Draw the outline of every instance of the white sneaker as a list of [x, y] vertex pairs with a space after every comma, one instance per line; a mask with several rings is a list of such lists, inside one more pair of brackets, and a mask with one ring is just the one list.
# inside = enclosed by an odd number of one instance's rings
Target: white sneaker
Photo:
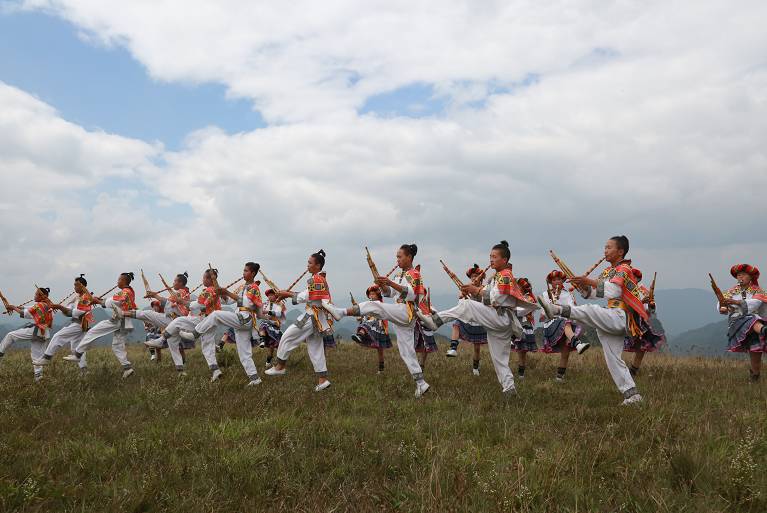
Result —
[[323, 303], [323, 307], [336, 321], [340, 321], [345, 315], [345, 310], [335, 306], [327, 303]]
[[480, 374], [480, 370], [478, 369], [473, 368], [472, 371], [473, 375], [475, 376], [479, 376]]
[[78, 357], [76, 355], [72, 354], [66, 356], [65, 357], [64, 355], [63, 360], [73, 362], [78, 362], [80, 361]]
[[193, 342], [195, 341], [195, 334], [192, 332], [183, 330], [179, 330], [178, 334], [181, 339], [186, 341]]
[[43, 375], [41, 374], [35, 374], [34, 377], [34, 381], [36, 382], [40, 382], [42, 379]]
[[34, 366], [41, 366], [50, 365], [51, 361], [52, 360], [44, 358], [40, 358], [38, 359], [34, 359], [32, 362]]
[[324, 390], [331, 386], [331, 382], [326, 380], [322, 383], [315, 386], [314, 390], [316, 391], [314, 392], [319, 392]]
[[262, 381], [260, 377], [256, 377], [255, 379], [250, 380], [246, 387], [249, 387], [258, 385], [262, 383]]
[[187, 376], [187, 372], [185, 371], [178, 371], [177, 374], [179, 378], [185, 378]]
[[416, 307], [415, 312], [416, 316], [424, 327], [431, 331], [437, 331], [439, 328], [431, 315], [426, 315], [418, 309]]
[[591, 344], [587, 342], [581, 342], [576, 345], [576, 350], [578, 354], [582, 354], [588, 349], [589, 349]]
[[561, 310], [559, 306], [551, 303], [548, 299], [541, 295], [537, 296], [537, 301], [543, 310], [544, 314], [547, 319], [551, 320], [557, 317]]
[[641, 395], [637, 393], [628, 398], [625, 399], [622, 403], [622, 405], [628, 405], [636, 403], [639, 403], [643, 401], [643, 399]]
[[281, 369], [279, 369], [275, 366], [274, 366], [264, 371], [266, 375], [275, 376], [279, 376], [284, 375], [286, 374], [286, 370], [285, 368]]
[[503, 394], [508, 397], [513, 397], [517, 395], [517, 391], [515, 385], [513, 384], [507, 388], [502, 391]]
[[144, 345], [151, 348], [162, 348], [164, 341], [162, 338], [158, 338], [154, 339], [151, 339], [144, 342]]
[[429, 391], [430, 387], [430, 386], [427, 382], [423, 381], [416, 383], [415, 397], [418, 398], [422, 397], [425, 394]]
[[156, 354], [152, 353], [150, 356], [150, 361], [153, 361], [157, 359], [157, 358]]
[[451, 348], [446, 352], [446, 356], [449, 357], [457, 357], [458, 355], [457, 350], [452, 348]]
[[130, 369], [126, 369], [122, 374], [122, 378], [125, 379], [133, 375], [135, 371], [134, 370], [133, 368], [128, 368]]
[[558, 382], [562, 383], [566, 381], [565, 378], [565, 376], [561, 375], [556, 375], [554, 379], [555, 379], [556, 382]]
[[265, 369], [269, 370], [273, 366], [271, 362], [266, 362], [265, 365]]
[[220, 369], [216, 369], [215, 371], [214, 369], [212, 376], [210, 380], [211, 383], [216, 382], [223, 374], [221, 370]]
[[524, 381], [526, 376], [517, 374], [516, 378], [518, 382], [519, 381]]

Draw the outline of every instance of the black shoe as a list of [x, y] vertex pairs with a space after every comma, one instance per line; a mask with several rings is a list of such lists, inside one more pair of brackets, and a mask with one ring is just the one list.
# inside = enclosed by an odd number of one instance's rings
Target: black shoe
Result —
[[356, 334], [355, 334], [351, 336], [351, 339], [355, 342], [361, 344], [362, 342], [362, 340], [360, 336]]

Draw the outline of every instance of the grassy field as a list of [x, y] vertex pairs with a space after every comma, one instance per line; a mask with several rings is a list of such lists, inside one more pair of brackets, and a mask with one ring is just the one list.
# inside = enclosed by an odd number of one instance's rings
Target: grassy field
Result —
[[[430, 356], [426, 371], [433, 390], [422, 400], [413, 399], [414, 387], [395, 351], [388, 351], [386, 374], [376, 375], [375, 353], [346, 344], [328, 354], [333, 386], [321, 395], [313, 392], [314, 377], [303, 348], [292, 355], [287, 377], [265, 379], [260, 387], [244, 389], [245, 379], [232, 346], [220, 360], [226, 366], [223, 382], [210, 384], [200, 353], [192, 353], [189, 376], [179, 380], [168, 359], [156, 366], [137, 345], [131, 347], [138, 374], [125, 382], [109, 349], [99, 348], [90, 354], [91, 373], [83, 379], [74, 365], [57, 360], [41, 383], [33, 384], [28, 351], [12, 351], [0, 364], [0, 511], [407, 511], [555, 512], [560, 511], [690, 512], [767, 511], [767, 385], [748, 385], [745, 362], [648, 356], [638, 384], [647, 401], [639, 407], [621, 407], [598, 348], [571, 360], [567, 384], [554, 383], [555, 356], [532, 355], [517, 399], [505, 403], [485, 352], [481, 377], [471, 376], [469, 347], [464, 345], [458, 359], [446, 359], [441, 352]], [[263, 353], [258, 351], [257, 364], [263, 372]]]

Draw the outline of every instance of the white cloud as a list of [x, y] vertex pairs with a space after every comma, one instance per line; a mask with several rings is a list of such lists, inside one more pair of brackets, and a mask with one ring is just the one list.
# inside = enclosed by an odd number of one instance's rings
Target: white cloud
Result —
[[[389, 268], [396, 246], [416, 239], [435, 290], [450, 290], [435, 261], [444, 256], [456, 269], [484, 259], [490, 245], [502, 237], [511, 240], [517, 268], [535, 280], [552, 267], [544, 250], [554, 246], [574, 268], [585, 268], [598, 257], [604, 238], [620, 232], [630, 235], [639, 267], [683, 265], [683, 270], [659, 270], [665, 286], [706, 286], [705, 272], [729, 265], [729, 259], [760, 261], [756, 250], [765, 246], [763, 231], [767, 120], [767, 69], [763, 63], [765, 4], [720, 2], [560, 3], [543, 8], [539, 2], [378, 2], [306, 2], [253, 6], [253, 2], [214, 2], [190, 9], [189, 2], [50, 1], [25, 1], [26, 7], [52, 12], [73, 22], [92, 40], [124, 46], [159, 80], [224, 83], [232, 95], [250, 98], [271, 126], [248, 133], [229, 135], [212, 126], [189, 135], [185, 148], [172, 152], [108, 134], [87, 132], [58, 118], [51, 108], [18, 91], [2, 93], [0, 156], [13, 160], [15, 174], [41, 176], [57, 217], [80, 219], [91, 232], [86, 252], [74, 243], [75, 230], [59, 222], [52, 237], [64, 260], [112, 272], [157, 262], [177, 262], [194, 273], [210, 260], [233, 276], [245, 259], [258, 259], [278, 282], [287, 282], [301, 270], [306, 254], [322, 246], [328, 251], [332, 285], [339, 291], [361, 289], [368, 278], [360, 246], [370, 244], [381, 268]], [[429, 119], [387, 118], [356, 114], [367, 98], [413, 83], [429, 84], [447, 103], [445, 111]], [[95, 208], [86, 207], [60, 190], [89, 190], [94, 183], [109, 183], [112, 174], [141, 180], [142, 192], [192, 208], [187, 220], [157, 221], [155, 209], [125, 191], [100, 191]], [[0, 205], [26, 213], [43, 226], [44, 210], [22, 206], [15, 197], [38, 186], [31, 182], [0, 198]], [[128, 214], [129, 222], [108, 217], [111, 211]]]

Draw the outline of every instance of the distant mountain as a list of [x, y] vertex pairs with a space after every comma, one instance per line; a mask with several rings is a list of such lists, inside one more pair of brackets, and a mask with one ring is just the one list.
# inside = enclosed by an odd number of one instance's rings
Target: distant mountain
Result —
[[658, 317], [662, 321], [668, 335], [673, 336], [720, 321], [724, 318], [716, 310], [716, 300], [711, 290], [695, 289], [668, 289], [656, 291], [656, 302], [658, 306]]
[[708, 324], [702, 327], [686, 331], [670, 339], [669, 348], [673, 354], [684, 355], [717, 356], [725, 356], [730, 354], [726, 352], [727, 344], [727, 333], [728, 327], [726, 318], [717, 322]]

